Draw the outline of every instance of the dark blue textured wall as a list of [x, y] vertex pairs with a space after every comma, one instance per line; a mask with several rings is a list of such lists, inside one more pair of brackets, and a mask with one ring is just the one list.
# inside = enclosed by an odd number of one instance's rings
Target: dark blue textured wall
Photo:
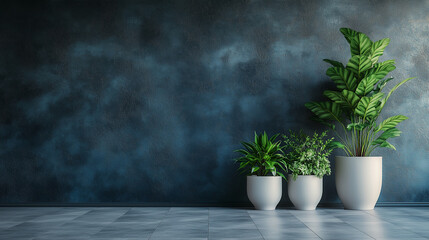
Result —
[[[398, 151], [379, 150], [376, 154], [384, 156], [384, 184], [380, 201], [429, 201], [429, 32], [429, 1], [239, 1], [194, 1], [79, 1], [71, 2], [53, 1], [26, 4], [13, 1], [0, 3], [0, 203], [35, 202], [155, 202], [198, 203], [246, 203], [245, 177], [237, 175], [232, 159], [241, 140], [251, 140], [254, 131], [283, 132], [290, 128], [312, 130], [323, 128], [309, 120], [311, 114], [302, 106], [307, 101], [320, 99], [322, 91], [332, 85], [324, 74], [328, 66], [322, 62], [323, 57], [345, 61], [349, 58], [348, 46], [339, 31], [339, 27], [350, 27], [368, 34], [374, 40], [390, 36], [391, 42], [382, 60], [397, 59], [397, 69], [392, 73], [398, 80], [413, 76], [418, 77], [397, 91], [385, 108], [384, 117], [402, 113], [411, 118], [400, 126], [404, 133], [401, 138], [392, 141]], [[333, 176], [325, 178], [324, 202], [337, 202]]]

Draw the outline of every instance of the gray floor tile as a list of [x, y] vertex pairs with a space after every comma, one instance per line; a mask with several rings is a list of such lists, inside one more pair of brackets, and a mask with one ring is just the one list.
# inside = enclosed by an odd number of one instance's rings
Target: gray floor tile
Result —
[[0, 222], [0, 231], [5, 230], [9, 228], [10, 228], [22, 223], [23, 222]]
[[245, 216], [229, 216], [225, 214], [226, 215], [216, 216], [210, 216], [209, 218], [210, 222], [223, 222], [227, 221], [232, 223], [235, 222], [240, 222], [247, 221], [251, 222], [253, 221], [251, 217], [249, 215]]
[[36, 237], [41, 237], [45, 235], [46, 233], [46, 231], [28, 230], [18, 230], [20, 231], [13, 229], [8, 229], [0, 232], [0, 239], [23, 239], [28, 238], [30, 239]]
[[207, 238], [208, 236], [208, 229], [180, 229], [182, 230], [174, 229], [156, 229], [151, 236], [151, 239], [156, 238], [166, 238], [170, 237], [179, 238]]
[[170, 230], [178, 229], [176, 230], [185, 229], [208, 229], [209, 225], [207, 221], [203, 222], [198, 221], [196, 222], [189, 221], [187, 222], [162, 222], [158, 225], [157, 229], [163, 230], [166, 229], [172, 229]]
[[186, 214], [181, 214], [180, 216], [174, 215], [169, 215], [165, 217], [162, 221], [165, 222], [204, 222], [208, 222], [208, 216], [206, 215], [191, 215], [187, 216]]
[[305, 227], [300, 227], [302, 228], [293, 228], [273, 229], [259, 229], [259, 230], [264, 238], [277, 239], [284, 239], [288, 238], [292, 239], [311, 238], [319, 239], [318, 235], [317, 235], [312, 231], [309, 229]]
[[241, 221], [243, 222], [235, 221], [234, 222], [228, 221], [210, 221], [209, 224], [209, 229], [212, 230], [223, 230], [232, 229], [258, 229], [253, 221]]
[[422, 236], [415, 233], [404, 228], [403, 228], [399, 225], [386, 222], [376, 223], [367, 223], [364, 222], [360, 223], [354, 223], [353, 226], [354, 227], [374, 238], [379, 239], [384, 238], [382, 239], [394, 238], [398, 239], [399, 238], [403, 239], [416, 238], [422, 237]]
[[123, 215], [125, 214], [126, 210], [117, 211], [119, 210], [112, 211], [106, 210], [101, 210], [97, 209], [97, 210], [90, 211], [85, 214], [78, 217], [73, 220], [76, 221], [95, 222], [111, 222], [115, 221]]
[[[253, 237], [237, 238], [233, 238], [217, 237], [212, 237], [208, 239], [211, 240], [266, 240], [262, 237]], [[284, 240], [283, 238], [282, 240]]]
[[128, 240], [145, 239], [163, 240], [168, 239], [206, 240], [211, 239], [262, 239], [266, 240], [289, 239], [382, 239], [405, 239], [410, 240], [429, 239], [429, 208], [379, 208], [369, 211], [355, 211], [349, 210], [320, 208], [315, 211], [299, 211], [291, 209], [280, 209], [273, 211], [259, 211], [250, 209], [214, 208], [130, 208], [89, 207], [81, 208], [76, 207], [62, 208], [39, 208], [0, 208], [0, 239], [12, 239], [16, 240], [25, 239], [33, 240], [74, 239], [78, 240], [91, 239]]
[[305, 223], [313, 232], [323, 239], [374, 239], [365, 233], [344, 222], [343, 223], [315, 222], [308, 222], [310, 223]]
[[255, 237], [253, 238], [258, 238], [262, 237], [261, 233], [256, 229], [230, 229], [214, 230], [210, 229], [209, 233], [209, 237], [210, 239], [215, 238], [246, 238], [244, 239]]
[[[174, 237], [174, 240], [208, 240], [207, 236], [206, 238], [196, 238], [190, 237], [192, 238], [186, 237], [185, 238], [179, 237]], [[150, 240], [170, 240], [173, 238], [169, 237], [151, 237]]]
[[303, 214], [304, 213], [292, 213], [294, 216], [295, 217], [302, 222], [306, 223], [307, 222], [311, 223], [312, 222], [320, 222], [337, 223], [342, 222], [342, 220], [335, 216], [328, 214], [324, 214], [318, 213], [314, 211], [307, 211]]
[[257, 217], [252, 217], [252, 219], [254, 223], [259, 227], [257, 228], [292, 228], [296, 227], [305, 226], [301, 221], [293, 216], [288, 216], [284, 217], [280, 216]]
[[34, 218], [29, 221], [30, 222], [49, 222], [47, 223], [54, 222], [65, 222], [70, 221], [77, 218], [82, 215], [72, 214], [57, 214], [55, 215], [46, 215]]
[[124, 215], [120, 217], [115, 219], [114, 222], [145, 222], [149, 223], [154, 222], [161, 222], [164, 217], [162, 216], [156, 216], [138, 215]]

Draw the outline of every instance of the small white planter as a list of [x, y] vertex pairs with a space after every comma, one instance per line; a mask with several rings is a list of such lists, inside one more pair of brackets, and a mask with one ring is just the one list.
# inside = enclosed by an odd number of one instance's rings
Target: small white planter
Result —
[[323, 191], [323, 179], [313, 175], [298, 175], [296, 180], [294, 180], [292, 174], [288, 174], [288, 194], [291, 201], [297, 210], [314, 210], [317, 206], [321, 199]]
[[247, 176], [247, 194], [249, 199], [257, 210], [274, 210], [280, 201], [282, 194], [282, 178], [279, 176], [258, 176], [252, 175], [254, 176]]
[[382, 157], [348, 157], [338, 156], [334, 159], [336, 160], [335, 169], [335, 177], [337, 193], [343, 204], [345, 209], [364, 210], [369, 210], [373, 209], [379, 197], [382, 185]]

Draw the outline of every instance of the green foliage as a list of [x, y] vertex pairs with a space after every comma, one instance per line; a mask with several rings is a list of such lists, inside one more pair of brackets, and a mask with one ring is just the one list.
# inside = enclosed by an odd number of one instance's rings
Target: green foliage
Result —
[[[382, 62], [378, 62], [379, 57], [383, 55], [385, 48], [389, 45], [390, 39], [386, 38], [373, 42], [364, 34], [348, 28], [341, 28], [340, 31], [350, 45], [351, 57], [345, 67], [342, 63], [332, 60], [324, 59], [325, 62], [330, 63], [333, 67], [328, 68], [326, 73], [336, 85], [337, 90], [325, 90], [324, 95], [330, 100], [323, 102], [309, 102], [304, 105], [315, 114], [316, 120], [325, 125], [330, 126], [340, 139], [342, 144], [337, 144], [337, 147], [343, 148], [349, 156], [369, 156], [374, 149], [378, 147], [385, 147], [395, 149], [395, 147], [387, 141], [389, 138], [398, 137], [401, 132], [395, 127], [401, 122], [408, 118], [402, 115], [393, 116], [383, 121], [377, 125], [379, 116], [387, 101], [395, 90], [400, 86], [413, 78], [408, 78], [402, 81], [392, 88], [387, 95], [381, 91], [394, 77], [386, 78], [387, 74], [395, 69], [395, 60], [389, 60]], [[337, 133], [334, 122], [339, 123], [344, 131], [344, 134]]]
[[242, 154], [243, 155], [235, 160], [240, 164], [239, 170], [243, 170], [242, 173], [247, 173], [248, 175], [267, 176], [267, 175], [280, 176], [285, 179], [284, 174], [280, 171], [287, 172], [286, 163], [284, 159], [281, 143], [281, 141], [275, 141], [279, 134], [277, 134], [269, 138], [265, 132], [259, 135], [255, 132], [254, 142], [242, 142], [244, 149], [241, 149], [234, 151]]
[[334, 142], [332, 138], [326, 138], [327, 134], [327, 130], [319, 135], [316, 131], [313, 136], [309, 136], [302, 132], [303, 131], [297, 132], [290, 131], [288, 136], [284, 134], [285, 152], [285, 156], [288, 169], [296, 181], [297, 175], [315, 175], [320, 178], [326, 175], [331, 175], [330, 163], [328, 159], [333, 147], [338, 147], [339, 142]]

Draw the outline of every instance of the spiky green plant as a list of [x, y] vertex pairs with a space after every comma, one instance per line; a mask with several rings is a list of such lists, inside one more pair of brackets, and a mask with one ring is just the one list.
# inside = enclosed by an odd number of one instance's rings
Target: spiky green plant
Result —
[[[378, 147], [385, 147], [395, 149], [393, 145], [387, 141], [389, 138], [398, 137], [401, 131], [396, 128], [397, 124], [408, 118], [402, 115], [392, 116], [377, 124], [378, 119], [381, 112], [392, 93], [400, 86], [413, 78], [408, 78], [400, 82], [389, 91], [387, 95], [382, 91], [386, 85], [393, 77], [386, 78], [387, 74], [395, 69], [395, 60], [389, 60], [382, 62], [378, 62], [379, 57], [383, 55], [384, 50], [388, 45], [391, 39], [385, 38], [373, 43], [368, 36], [360, 32], [347, 28], [341, 28], [340, 30], [350, 45], [351, 57], [346, 66], [337, 61], [326, 59], [323, 60], [332, 65], [325, 73], [335, 82], [337, 90], [333, 91], [329, 90], [324, 91], [324, 95], [330, 100], [323, 102], [309, 102], [304, 105], [316, 115], [316, 120], [332, 128], [335, 133], [341, 141], [337, 146], [344, 149], [348, 156], [369, 156], [374, 149]], [[342, 127], [343, 134], [339, 134], [335, 127], [335, 121]]]
[[266, 132], [259, 135], [255, 132], [254, 142], [242, 142], [244, 149], [241, 149], [234, 151], [242, 154], [242, 156], [234, 160], [240, 164], [239, 170], [243, 170], [242, 173], [247, 173], [248, 175], [267, 176], [267, 175], [280, 176], [285, 179], [286, 179], [283, 173], [279, 171], [287, 172], [286, 167], [286, 163], [284, 159], [281, 143], [281, 141], [275, 141], [279, 134], [277, 134], [268, 139]]

